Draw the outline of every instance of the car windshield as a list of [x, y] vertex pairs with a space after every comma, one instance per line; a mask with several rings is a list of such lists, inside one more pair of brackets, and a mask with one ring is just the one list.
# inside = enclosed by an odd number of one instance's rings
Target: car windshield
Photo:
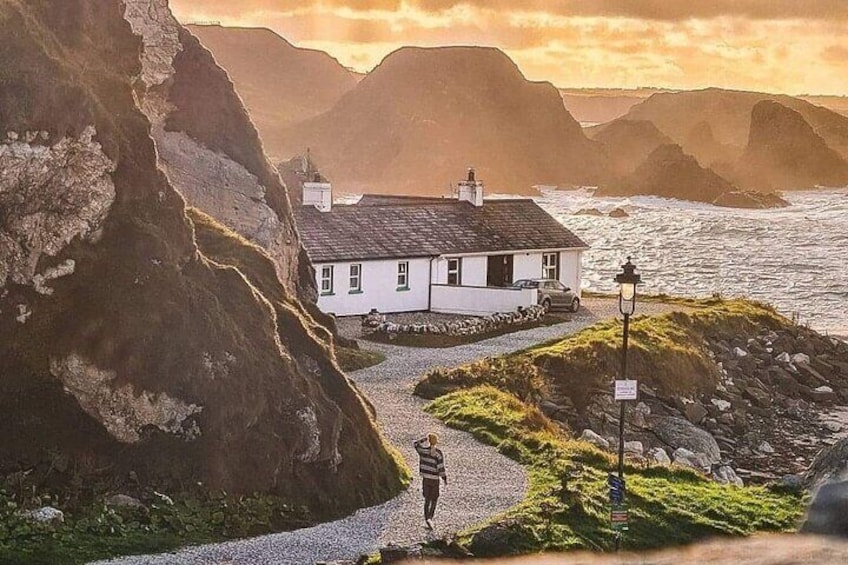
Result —
[[513, 286], [523, 288], [539, 288], [539, 282], [534, 280], [517, 280]]

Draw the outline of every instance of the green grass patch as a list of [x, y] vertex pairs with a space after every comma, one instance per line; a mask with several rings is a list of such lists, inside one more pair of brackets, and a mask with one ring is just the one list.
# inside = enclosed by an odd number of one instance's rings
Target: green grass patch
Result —
[[[306, 509], [287, 505], [280, 498], [268, 495], [234, 496], [222, 492], [174, 497], [173, 504], [157, 497], [142, 508], [109, 508], [100, 502], [65, 511], [65, 523], [55, 526], [33, 523], [20, 515], [19, 497], [0, 489], [0, 563], [16, 563], [62, 565], [84, 563], [94, 560], [126, 555], [167, 552], [188, 545], [236, 539], [299, 528], [315, 522]], [[39, 501], [31, 501], [26, 507], [39, 506], [31, 502], [61, 506], [51, 497], [38, 497]]]
[[[530, 483], [528, 495], [520, 505], [488, 523], [463, 534], [461, 540], [476, 556], [487, 556], [582, 549], [607, 551], [613, 547], [614, 534], [609, 525], [607, 474], [614, 468], [613, 458], [590, 445], [569, 439], [536, 409], [523, 403], [511, 395], [490, 387], [479, 387], [446, 394], [430, 404], [427, 410], [450, 426], [470, 432], [480, 441], [497, 447], [500, 452], [524, 465], [528, 471]], [[711, 482], [690, 470], [660, 466], [643, 468], [626, 465], [625, 471], [630, 509], [630, 531], [624, 535], [624, 547], [630, 549], [650, 549], [685, 543], [716, 536], [744, 536], [759, 532], [781, 532], [794, 530], [802, 514], [804, 500], [798, 495], [774, 492], [762, 487], [731, 487]]]
[[[690, 311], [677, 311], [660, 315], [636, 317], [631, 320], [628, 360], [628, 376], [656, 389], [660, 395], [668, 397], [712, 392], [719, 379], [718, 370], [709, 355], [706, 339], [732, 339], [737, 336], [755, 333], [762, 327], [784, 328], [792, 324], [768, 306], [744, 300], [720, 300], [697, 301], [701, 306]], [[619, 374], [623, 324], [618, 320], [606, 320], [567, 337], [555, 339], [507, 356], [485, 360], [454, 369], [432, 371], [416, 387], [416, 393], [427, 398], [435, 398], [450, 391], [482, 385], [491, 385], [527, 400], [543, 395], [546, 389], [555, 389], [569, 396], [578, 410], [587, 405], [599, 390], [609, 390], [611, 381]]]
[[337, 362], [343, 371], [348, 372], [360, 370], [377, 365], [386, 360], [385, 355], [379, 352], [360, 349], [349, 348], [337, 346], [335, 350]]

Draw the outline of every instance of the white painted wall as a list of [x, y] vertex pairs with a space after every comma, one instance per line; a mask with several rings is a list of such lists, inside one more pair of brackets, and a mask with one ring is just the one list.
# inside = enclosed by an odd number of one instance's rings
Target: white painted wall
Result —
[[508, 288], [435, 285], [432, 289], [432, 312], [480, 316], [497, 313], [510, 312], [517, 310], [519, 306], [528, 307], [537, 303], [538, 291], [534, 289], [512, 289]]
[[521, 253], [515, 254], [513, 267], [514, 277], [514, 281], [522, 279], [533, 279], [542, 277], [542, 253], [530, 252], [532, 253]]
[[[487, 282], [487, 276], [488, 260], [486, 256], [466, 256], [462, 258], [462, 286], [486, 286]], [[434, 261], [434, 275], [433, 280], [435, 284], [447, 284], [448, 266], [448, 258], [444, 257], [440, 257]]]
[[[324, 312], [342, 316], [367, 314], [373, 307], [382, 313], [417, 311], [427, 311], [429, 302], [430, 258], [409, 259], [409, 290], [398, 290], [397, 285], [397, 260], [362, 261], [362, 293], [350, 293], [349, 280], [350, 263], [334, 263], [334, 282], [332, 295], [319, 295], [318, 306]], [[322, 266], [326, 264], [315, 264], [317, 283], [320, 292]]]
[[576, 292], [578, 296], [582, 296], [582, 251], [564, 251], [560, 253], [561, 266], [560, 267], [560, 280], [565, 286], [569, 287]]

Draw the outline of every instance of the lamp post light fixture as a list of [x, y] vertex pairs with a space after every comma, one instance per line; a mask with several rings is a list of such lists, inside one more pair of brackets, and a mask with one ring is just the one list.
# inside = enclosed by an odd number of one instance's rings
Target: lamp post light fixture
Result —
[[627, 381], [627, 359], [630, 316], [635, 312], [637, 292], [637, 285], [641, 283], [641, 276], [636, 273], [636, 267], [632, 263], [630, 256], [622, 267], [622, 272], [616, 276], [615, 281], [619, 286], [619, 309], [624, 318], [623, 327], [623, 336], [620, 379], [616, 383], [616, 398], [620, 403], [618, 464], [617, 471], [617, 478], [610, 476], [611, 500], [618, 508], [613, 507], [612, 519], [614, 527], [618, 525], [615, 543], [616, 552], [620, 549], [621, 533], [626, 527], [627, 514], [624, 504], [625, 489], [623, 477], [624, 449], [624, 428], [626, 401], [635, 400], [638, 388], [635, 382]]

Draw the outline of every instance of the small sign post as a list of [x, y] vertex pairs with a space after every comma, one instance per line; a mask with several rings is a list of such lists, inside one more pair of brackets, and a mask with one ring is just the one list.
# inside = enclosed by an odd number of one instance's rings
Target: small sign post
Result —
[[623, 502], [618, 504], [613, 504], [611, 510], [611, 528], [617, 532], [628, 531], [629, 527], [628, 526], [629, 518], [627, 505]]
[[630, 401], [638, 399], [638, 381], [634, 380], [615, 380], [615, 392], [614, 399], [617, 401]]

